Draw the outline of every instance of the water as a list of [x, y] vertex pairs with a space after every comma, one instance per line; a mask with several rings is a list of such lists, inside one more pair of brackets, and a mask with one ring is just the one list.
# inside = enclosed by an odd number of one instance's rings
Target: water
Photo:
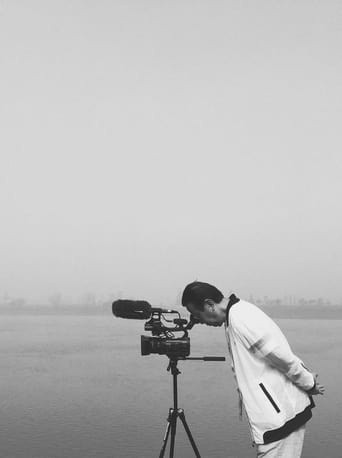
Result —
[[[166, 368], [168, 359], [164, 356], [140, 356], [140, 336], [143, 332], [143, 321], [121, 320], [109, 316], [0, 316], [0, 457], [5, 458], [150, 458], [158, 456], [165, 429], [167, 413], [172, 401], [172, 379]], [[179, 403], [185, 410], [187, 420], [203, 458], [247, 458], [256, 456], [251, 444], [246, 421], [239, 422], [235, 387], [228, 362], [179, 362], [182, 373], [179, 377]], [[287, 336], [293, 349], [309, 366], [320, 374], [320, 380], [326, 387], [326, 396], [315, 398], [317, 406], [307, 428], [303, 457], [310, 458], [321, 457], [338, 458], [342, 456], [340, 435], [342, 428], [341, 414], [342, 408], [341, 385], [342, 321], [290, 320], [276, 320]], [[223, 328], [215, 329], [197, 325], [191, 332], [191, 355], [227, 355]], [[195, 456], [179, 423], [176, 440], [176, 457], [183, 458]]]

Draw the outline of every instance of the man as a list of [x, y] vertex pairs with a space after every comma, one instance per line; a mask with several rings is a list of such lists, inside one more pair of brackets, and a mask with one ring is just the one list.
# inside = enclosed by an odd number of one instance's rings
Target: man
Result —
[[300, 458], [302, 450], [306, 423], [312, 416], [311, 409], [315, 406], [311, 396], [324, 393], [324, 387], [317, 382], [317, 375], [308, 370], [303, 363], [292, 351], [285, 337], [275, 322], [256, 306], [238, 298], [233, 294], [227, 298], [213, 285], [196, 281], [186, 286], [182, 296], [182, 303], [198, 322], [211, 326], [224, 326], [234, 374], [238, 387], [240, 402], [244, 407], [250, 428], [253, 444], [257, 449], [257, 457], [273, 458], [277, 457], [292, 458]]

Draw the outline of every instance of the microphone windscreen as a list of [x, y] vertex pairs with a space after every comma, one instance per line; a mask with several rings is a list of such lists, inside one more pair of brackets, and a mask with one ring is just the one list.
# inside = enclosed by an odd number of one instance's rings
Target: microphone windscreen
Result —
[[113, 314], [117, 317], [125, 318], [130, 319], [141, 319], [145, 320], [150, 318], [151, 314], [151, 305], [146, 301], [137, 301], [121, 299], [113, 302], [112, 307]]

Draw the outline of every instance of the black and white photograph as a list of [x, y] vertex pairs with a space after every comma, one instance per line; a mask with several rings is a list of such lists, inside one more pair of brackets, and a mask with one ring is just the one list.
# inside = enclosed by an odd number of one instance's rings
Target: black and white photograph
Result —
[[239, 1], [235, 0], [0, 0], [0, 458], [342, 458], [342, 204], [342, 3], [336, 0]]

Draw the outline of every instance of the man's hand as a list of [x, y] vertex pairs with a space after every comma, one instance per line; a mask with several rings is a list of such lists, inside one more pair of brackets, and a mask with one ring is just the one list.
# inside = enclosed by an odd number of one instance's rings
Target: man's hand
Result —
[[325, 391], [325, 387], [319, 383], [317, 382], [318, 374], [315, 373], [313, 374], [315, 381], [314, 387], [309, 390], [306, 392], [310, 395], [316, 395], [320, 394], [323, 395]]

